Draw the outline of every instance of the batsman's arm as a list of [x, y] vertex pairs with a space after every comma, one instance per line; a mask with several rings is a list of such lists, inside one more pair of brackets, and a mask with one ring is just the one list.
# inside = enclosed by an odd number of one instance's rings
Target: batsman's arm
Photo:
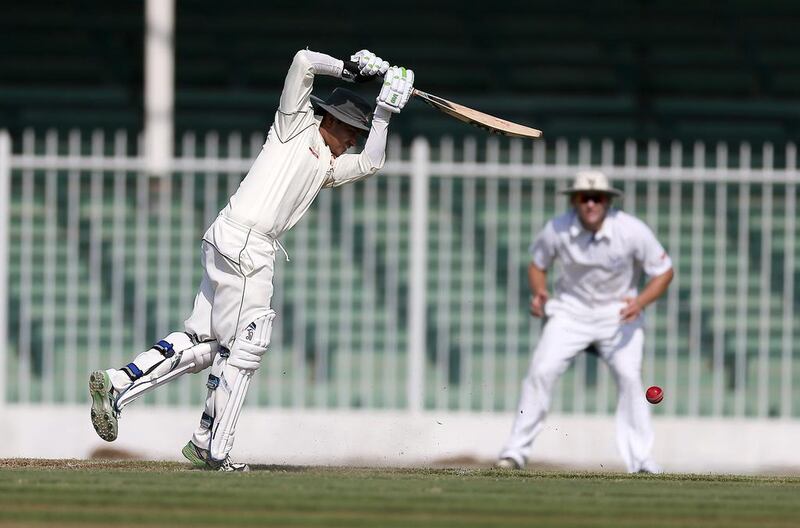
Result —
[[313, 119], [313, 108], [310, 101], [315, 75], [324, 75], [336, 77], [341, 77], [343, 69], [343, 61], [322, 53], [306, 50], [300, 50], [295, 55], [286, 76], [275, 118], [275, 128], [281, 141], [286, 141], [299, 130], [310, 124]]
[[331, 178], [325, 185], [330, 186], [337, 186], [360, 179], [373, 174], [383, 166], [385, 161], [385, 152], [388, 124], [392, 114], [400, 112], [410, 97], [413, 89], [414, 76], [413, 71], [400, 67], [389, 67], [387, 62], [363, 49], [361, 53], [369, 53], [367, 57], [371, 60], [361, 71], [360, 75], [367, 77], [371, 76], [376, 77], [384, 73], [384, 81], [377, 99], [377, 105], [374, 111], [371, 127], [364, 149], [360, 154], [339, 156], [335, 161], [334, 170]]
[[325, 187], [336, 187], [359, 180], [375, 173], [382, 168], [385, 162], [385, 153], [388, 131], [388, 126], [392, 113], [381, 107], [377, 107], [374, 112], [370, 131], [363, 150], [360, 154], [344, 154], [334, 159], [334, 170], [330, 180], [326, 183]]
[[325, 75], [337, 77], [341, 77], [343, 66], [343, 61], [322, 53], [306, 50], [300, 50], [295, 55], [286, 77], [281, 95], [279, 107], [280, 112], [287, 114], [308, 110], [310, 106], [310, 97], [315, 75]]

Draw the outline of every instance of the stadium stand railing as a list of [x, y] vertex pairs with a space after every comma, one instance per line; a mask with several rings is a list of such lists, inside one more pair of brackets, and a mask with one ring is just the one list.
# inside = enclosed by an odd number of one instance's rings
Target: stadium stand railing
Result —
[[[604, 169], [626, 194], [618, 205], [648, 221], [675, 260], [676, 278], [665, 298], [648, 310], [644, 378], [672, 395], [654, 412], [682, 416], [792, 417], [800, 415], [800, 388], [793, 381], [798, 368], [794, 355], [798, 310], [797, 158], [793, 144], [784, 148], [648, 142], [530, 142], [444, 138], [432, 145], [422, 138], [409, 145], [393, 137], [383, 173], [358, 184], [322, 192], [310, 212], [283, 240], [292, 262], [277, 261], [274, 306], [279, 315], [271, 348], [247, 405], [271, 407], [437, 409], [504, 412], [513, 408], [540, 326], [527, 315], [527, 246], [547, 219], [568, 206], [558, 192], [579, 167]], [[3, 133], [0, 182], [8, 187], [7, 240], [0, 241], [8, 291], [0, 393], [8, 405], [86, 402], [85, 374], [95, 368], [118, 365], [171, 330], [181, 328], [200, 278], [198, 241], [259, 151], [263, 136], [183, 136], [171, 178], [149, 177], [135, 139], [122, 132], [111, 136], [28, 132], [15, 144]], [[556, 412], [607, 415], [615, 405], [613, 379], [593, 355], [583, 354], [562, 380], [553, 405]], [[151, 405], [185, 405], [203, 401], [203, 380], [190, 376], [145, 401]]]

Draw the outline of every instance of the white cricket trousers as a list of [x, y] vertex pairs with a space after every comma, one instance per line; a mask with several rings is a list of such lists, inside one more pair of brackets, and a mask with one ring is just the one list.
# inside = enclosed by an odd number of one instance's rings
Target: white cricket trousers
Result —
[[[217, 340], [221, 346], [230, 349], [235, 338], [250, 324], [271, 312], [272, 284], [277, 243], [271, 239], [220, 215], [204, 236], [202, 247], [204, 273], [199, 292], [195, 299], [193, 311], [185, 323], [186, 332], [195, 334], [200, 341]], [[197, 446], [209, 446], [211, 438], [210, 422], [206, 421], [205, 413], [191, 439]]]
[[193, 311], [185, 322], [185, 330], [197, 336], [199, 341], [216, 340], [223, 347], [230, 348], [235, 338], [252, 322], [268, 313], [271, 309], [276, 242], [224, 216], [220, 215], [203, 236], [202, 250], [203, 278], [194, 302]]
[[648, 405], [645, 400], [641, 377], [641, 372], [644, 337], [640, 318], [629, 324], [621, 324], [618, 317], [590, 320], [578, 320], [570, 314], [558, 311], [544, 325], [541, 337], [533, 355], [528, 373], [522, 383], [519, 404], [509, 440], [500, 454], [500, 458], [511, 458], [524, 467], [534, 440], [541, 430], [551, 403], [551, 397], [556, 381], [567, 369], [575, 356], [593, 344], [609, 367], [615, 380], [618, 390], [616, 421], [618, 448], [629, 472], [637, 472], [644, 468], [651, 468], [655, 465], [650, 458], [654, 437]]

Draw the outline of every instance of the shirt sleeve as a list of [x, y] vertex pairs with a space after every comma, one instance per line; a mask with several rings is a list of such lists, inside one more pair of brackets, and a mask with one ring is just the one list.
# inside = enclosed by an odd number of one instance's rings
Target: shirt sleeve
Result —
[[306, 50], [299, 50], [295, 55], [286, 77], [280, 99], [280, 103], [276, 113], [274, 127], [278, 137], [282, 142], [286, 142], [301, 130], [314, 123], [314, 113], [310, 99], [315, 74], [340, 77], [343, 69], [343, 62], [325, 54]]
[[663, 274], [672, 268], [672, 262], [670, 257], [651, 229], [647, 225], [642, 222], [638, 230], [639, 238], [636, 259], [641, 262], [643, 271], [650, 277], [654, 277]]
[[378, 107], [374, 112], [370, 131], [363, 150], [360, 154], [344, 154], [334, 159], [334, 169], [330, 179], [325, 183], [325, 187], [336, 187], [362, 179], [377, 172], [385, 164], [385, 152], [388, 130], [388, 125], [391, 114], [388, 110]]
[[531, 262], [538, 268], [544, 270], [549, 268], [552, 264], [557, 254], [557, 236], [551, 219], [539, 233], [530, 247], [529, 250], [532, 256]]

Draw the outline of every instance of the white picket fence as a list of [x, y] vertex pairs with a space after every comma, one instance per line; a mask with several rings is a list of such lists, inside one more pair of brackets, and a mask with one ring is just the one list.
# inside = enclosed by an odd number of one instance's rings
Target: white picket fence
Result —
[[[388, 161], [379, 175], [361, 183], [322, 192], [308, 214], [284, 240], [292, 262], [277, 264], [275, 308], [279, 315], [270, 352], [247, 404], [254, 407], [482, 411], [506, 413], [513, 408], [540, 326], [527, 315], [527, 246], [549, 217], [569, 205], [558, 193], [579, 168], [604, 169], [626, 195], [619, 205], [649, 222], [676, 262], [677, 275], [666, 296], [648, 311], [644, 381], [664, 386], [667, 397], [656, 413], [680, 416], [793, 417], [799, 414], [800, 390], [793, 382], [797, 313], [796, 147], [702, 145], [596, 142], [527, 142], [468, 138], [462, 143], [446, 138], [432, 145], [420, 138], [407, 147], [395, 138], [390, 142]], [[85, 376], [93, 368], [122, 365], [151, 342], [182, 325], [199, 282], [199, 238], [255, 158], [264, 137], [184, 136], [170, 178], [152, 178], [124, 132], [112, 136], [26, 132], [13, 146], [8, 132], [0, 135], [0, 405], [79, 403], [86, 400]], [[615, 407], [614, 386], [606, 369], [584, 353], [562, 381], [553, 405], [555, 412], [606, 415]], [[158, 406], [187, 405], [202, 401], [204, 380], [191, 376], [148, 400]]]

